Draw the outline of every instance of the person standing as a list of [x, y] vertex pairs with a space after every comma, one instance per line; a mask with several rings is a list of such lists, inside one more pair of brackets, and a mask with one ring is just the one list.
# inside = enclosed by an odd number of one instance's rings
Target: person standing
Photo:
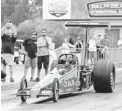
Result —
[[90, 62], [94, 64], [96, 61], [96, 52], [97, 50], [96, 45], [96, 41], [93, 34], [92, 36], [91, 34], [91, 37], [89, 41], [89, 52]]
[[80, 37], [78, 37], [75, 45], [76, 45], [76, 52], [80, 53], [81, 52], [83, 48], [83, 44]]
[[[13, 69], [14, 55], [14, 48], [16, 40], [17, 34], [17, 32], [14, 26], [10, 20], [10, 23], [8, 23], [2, 28], [1, 32], [2, 46], [2, 56], [5, 61], [9, 67], [10, 69], [10, 82], [14, 82], [13, 73]], [[6, 65], [3, 65], [3, 70], [6, 74]]]
[[37, 39], [37, 47], [38, 53], [37, 51], [38, 58], [37, 63], [38, 69], [37, 73], [37, 77], [35, 81], [37, 82], [40, 81], [40, 72], [42, 68], [42, 63], [43, 65], [44, 70], [45, 68], [45, 74], [46, 76], [48, 72], [49, 62], [49, 52], [48, 48], [49, 50], [49, 46], [52, 42], [52, 39], [51, 38], [47, 36], [47, 30], [45, 29], [43, 29], [41, 30], [42, 36]]
[[103, 39], [101, 40], [100, 45], [102, 48], [101, 55], [102, 57], [100, 58], [106, 59], [106, 56], [108, 59], [108, 54], [109, 42], [107, 35], [105, 34]]
[[79, 64], [81, 64], [82, 58], [83, 45], [83, 41], [82, 43], [80, 36], [79, 38], [78, 36], [75, 44], [76, 48], [76, 54], [79, 59]]
[[97, 48], [97, 59], [98, 61], [101, 57], [101, 48], [100, 44], [101, 40], [101, 35], [98, 35], [96, 40]]
[[37, 38], [37, 32], [35, 31], [34, 30], [31, 34], [31, 38], [26, 39], [23, 43], [24, 48], [25, 52], [24, 51], [25, 55], [25, 61], [24, 66], [25, 64], [24, 73], [25, 78], [26, 77], [28, 70], [29, 67], [31, 67], [31, 76], [30, 81], [33, 81], [33, 77], [34, 75], [37, 62], [37, 44], [36, 46]]
[[57, 56], [55, 50], [55, 44], [52, 40], [52, 42], [49, 46], [49, 62], [50, 60], [49, 65], [49, 72], [53, 70], [52, 69], [56, 66], [57, 59]]
[[69, 39], [69, 43], [73, 45], [74, 45], [74, 38], [71, 36]]

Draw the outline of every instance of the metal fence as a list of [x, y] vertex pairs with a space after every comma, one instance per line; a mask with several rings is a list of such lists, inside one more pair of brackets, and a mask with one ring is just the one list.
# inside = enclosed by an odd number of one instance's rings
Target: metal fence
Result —
[[[101, 58], [98, 57], [100, 56], [99, 53], [96, 53], [97, 57], [97, 60], [102, 59], [110, 60], [111, 61], [115, 63], [116, 64], [122, 64], [122, 49], [116, 48], [109, 48], [107, 52], [107, 54], [103, 54], [103, 57]], [[62, 50], [64, 49], [59, 48], [55, 50], [55, 51], [57, 55], [57, 57], [62, 54]], [[75, 50], [77, 49], [72, 48], [74, 49], [70, 49], [70, 53], [71, 52]], [[87, 58], [89, 59], [89, 53]]]

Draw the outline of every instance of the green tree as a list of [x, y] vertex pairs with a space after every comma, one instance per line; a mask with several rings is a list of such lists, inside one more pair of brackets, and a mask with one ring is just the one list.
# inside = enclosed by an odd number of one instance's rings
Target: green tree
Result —
[[25, 20], [29, 19], [29, 7], [28, 0], [2, 0], [1, 5], [1, 13], [2, 11], [1, 18], [2, 24], [5, 24], [8, 20], [12, 20], [12, 22], [16, 25], [17, 25]]
[[85, 34], [85, 29], [84, 28], [76, 27], [69, 27], [67, 30], [68, 35], [74, 37], [76, 40], [77, 37], [81, 37], [81, 40], [84, 40]]
[[19, 24], [18, 29], [18, 38], [25, 39], [29, 37], [31, 32], [33, 29], [33, 25], [31, 20], [27, 20]]

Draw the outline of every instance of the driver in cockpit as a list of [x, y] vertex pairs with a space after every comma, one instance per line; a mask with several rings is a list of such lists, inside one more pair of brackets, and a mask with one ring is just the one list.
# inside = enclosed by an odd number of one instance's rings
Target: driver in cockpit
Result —
[[69, 72], [71, 70], [71, 66], [70, 61], [71, 60], [67, 59], [65, 61], [65, 70], [66, 68]]

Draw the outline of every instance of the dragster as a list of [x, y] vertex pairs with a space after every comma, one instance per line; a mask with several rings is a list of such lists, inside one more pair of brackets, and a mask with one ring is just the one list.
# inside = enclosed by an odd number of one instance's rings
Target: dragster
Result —
[[108, 27], [108, 24], [103, 23], [105, 24], [92, 23], [74, 22], [70, 22], [66, 24], [64, 24], [68, 27], [82, 27], [86, 28], [86, 35], [83, 49], [82, 54], [80, 57], [81, 53], [74, 52], [62, 54], [58, 57], [58, 60], [53, 62], [52, 65], [51, 72], [44, 77], [40, 82], [36, 83], [33, 87], [29, 88], [28, 87], [28, 83], [26, 78], [24, 77], [21, 79], [20, 88], [17, 92], [17, 97], [20, 97], [22, 102], [24, 102], [28, 99], [26, 98], [33, 98], [31, 97], [37, 98], [45, 96], [48, 97], [52, 98], [53, 101], [56, 102], [59, 100], [59, 96], [62, 95], [66, 94], [70, 94], [78, 92], [81, 92], [88, 89], [92, 86], [94, 87], [95, 92], [101, 93], [112, 92], [114, 91], [115, 85], [115, 74], [116, 76], [115, 65], [111, 61], [107, 60], [100, 60], [98, 61], [94, 64], [92, 66], [87, 63], [88, 58], [87, 53], [88, 50], [86, 46], [87, 46], [87, 29], [93, 27]]

